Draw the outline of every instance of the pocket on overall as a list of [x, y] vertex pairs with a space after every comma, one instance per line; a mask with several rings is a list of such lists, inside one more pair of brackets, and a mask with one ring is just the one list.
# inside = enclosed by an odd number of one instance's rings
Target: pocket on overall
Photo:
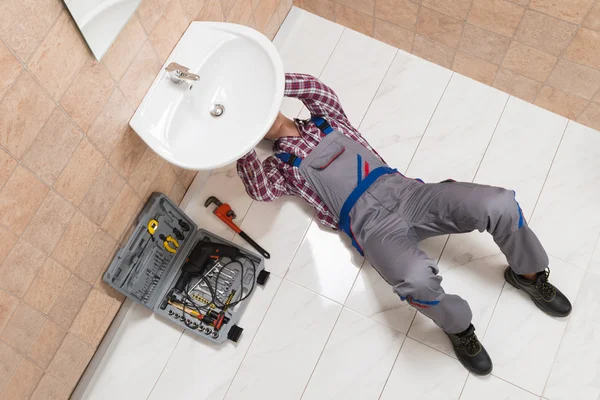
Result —
[[326, 149], [320, 153], [317, 157], [310, 162], [309, 166], [314, 169], [319, 170], [323, 170], [330, 166], [331, 164], [343, 154], [345, 150], [344, 146], [336, 142], [333, 142], [328, 145]]

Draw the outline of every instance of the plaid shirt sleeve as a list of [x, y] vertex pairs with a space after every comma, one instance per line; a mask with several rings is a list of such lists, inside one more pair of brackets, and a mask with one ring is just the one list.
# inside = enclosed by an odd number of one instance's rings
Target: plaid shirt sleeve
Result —
[[273, 156], [261, 163], [255, 151], [253, 150], [237, 161], [237, 170], [238, 174], [242, 180], [249, 196], [254, 200], [268, 202], [273, 201], [282, 196], [291, 193], [289, 186], [280, 170], [279, 170]]
[[347, 117], [339, 101], [339, 99], [333, 90], [312, 75], [287, 73], [286, 76], [284, 96], [288, 97], [297, 98], [302, 101], [312, 115], [327, 117], [337, 119], [342, 119], [347, 120]]

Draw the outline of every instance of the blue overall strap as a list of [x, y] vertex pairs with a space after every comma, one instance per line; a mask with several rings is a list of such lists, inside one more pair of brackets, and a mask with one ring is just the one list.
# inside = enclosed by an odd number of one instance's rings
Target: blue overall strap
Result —
[[[298, 157], [298, 156], [287, 153], [276, 154], [276, 157], [288, 165], [296, 167], [300, 167], [301, 161], [302, 163], [302, 158]], [[325, 119], [321, 117], [317, 116], [312, 116], [311, 120], [326, 136], [334, 130]]]
[[344, 231], [352, 240], [353, 246], [358, 250], [361, 255], [364, 255], [362, 249], [358, 243], [352, 231], [349, 214], [358, 200], [369, 188], [373, 184], [377, 181], [377, 179], [386, 174], [396, 173], [398, 170], [385, 166], [381, 166], [372, 171], [358, 184], [345, 201], [340, 212], [340, 219], [339, 223], [340, 229]]

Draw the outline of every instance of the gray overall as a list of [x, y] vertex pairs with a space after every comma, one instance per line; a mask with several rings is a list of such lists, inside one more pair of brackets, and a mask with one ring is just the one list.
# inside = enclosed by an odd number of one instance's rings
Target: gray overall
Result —
[[393, 288], [396, 293], [448, 333], [458, 333], [466, 330], [471, 322], [472, 313], [467, 302], [459, 296], [444, 292], [436, 263], [417, 247], [418, 241], [437, 235], [487, 230], [507, 258], [510, 265], [518, 274], [534, 273], [544, 270], [548, 265], [548, 257], [539, 241], [527, 224], [512, 191], [500, 188], [469, 183], [449, 182], [427, 184], [406, 177], [391, 169], [370, 151], [357, 142], [333, 130], [320, 142], [299, 165], [300, 173], [316, 191], [332, 213], [340, 218], [340, 228], [351, 236], [354, 245]]

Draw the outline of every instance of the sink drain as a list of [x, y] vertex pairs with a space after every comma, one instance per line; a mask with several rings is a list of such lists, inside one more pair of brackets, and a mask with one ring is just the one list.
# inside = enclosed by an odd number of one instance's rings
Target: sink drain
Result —
[[218, 117], [222, 116], [225, 110], [225, 108], [223, 105], [219, 104], [213, 104], [211, 107], [210, 111], [209, 109], [210, 114], [214, 117]]

